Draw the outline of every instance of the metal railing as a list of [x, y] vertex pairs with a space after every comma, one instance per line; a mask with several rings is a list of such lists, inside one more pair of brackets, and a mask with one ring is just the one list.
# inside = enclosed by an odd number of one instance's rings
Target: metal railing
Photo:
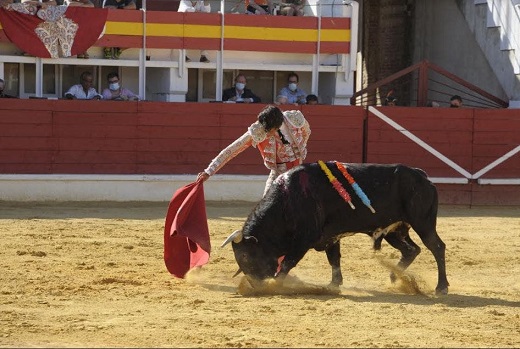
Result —
[[354, 93], [350, 101], [351, 105], [366, 106], [373, 106], [382, 105], [385, 98], [389, 91], [400, 91], [396, 97], [398, 101], [397, 105], [422, 107], [429, 106], [445, 106], [449, 104], [449, 100], [452, 95], [458, 95], [462, 97], [465, 106], [480, 108], [507, 108], [509, 103], [487, 92], [440, 67], [424, 59], [420, 62], [391, 75], [384, 79], [369, 85], [365, 88]]

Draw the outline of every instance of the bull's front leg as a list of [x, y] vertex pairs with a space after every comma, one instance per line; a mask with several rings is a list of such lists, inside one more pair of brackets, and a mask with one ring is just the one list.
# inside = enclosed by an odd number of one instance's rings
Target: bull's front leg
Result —
[[288, 274], [292, 268], [294, 268], [297, 264], [304, 256], [308, 250], [308, 248], [299, 248], [288, 252], [284, 257], [280, 265], [279, 270], [276, 274], [275, 277], [278, 281], [282, 282]]
[[343, 284], [343, 278], [340, 265], [341, 254], [340, 251], [340, 245], [339, 241], [327, 247], [325, 251], [329, 262], [332, 268], [332, 280], [329, 286], [334, 287], [338, 287]]

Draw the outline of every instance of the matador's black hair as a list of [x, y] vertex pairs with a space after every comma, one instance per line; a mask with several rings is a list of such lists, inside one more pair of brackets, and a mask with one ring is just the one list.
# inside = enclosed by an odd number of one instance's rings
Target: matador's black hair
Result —
[[263, 126], [265, 131], [267, 132], [273, 129], [279, 129], [282, 124], [284, 119], [282, 111], [278, 107], [271, 105], [267, 105], [258, 115], [258, 120]]

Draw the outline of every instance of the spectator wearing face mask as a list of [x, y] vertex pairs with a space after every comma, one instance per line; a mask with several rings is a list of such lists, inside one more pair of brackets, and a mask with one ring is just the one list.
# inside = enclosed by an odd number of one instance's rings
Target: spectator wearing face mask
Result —
[[232, 101], [242, 103], [260, 103], [261, 99], [257, 96], [249, 89], [246, 88], [247, 81], [245, 76], [243, 74], [239, 74], [235, 79], [235, 86], [227, 89], [223, 91], [222, 101]]
[[0, 98], [18, 98], [13, 96], [4, 93], [4, 90], [5, 84], [3, 79], [0, 79]]
[[306, 99], [307, 93], [298, 87], [299, 78], [296, 73], [290, 73], [288, 76], [288, 86], [281, 89], [278, 95], [277, 100], [277, 104], [292, 104], [296, 105], [301, 104], [305, 104], [307, 103]]
[[104, 100], [121, 100], [125, 101], [130, 100], [139, 100], [138, 96], [128, 89], [121, 87], [120, 80], [118, 75], [116, 72], [112, 72], [107, 75], [107, 79], [109, 86], [108, 88], [104, 89], [102, 94]]

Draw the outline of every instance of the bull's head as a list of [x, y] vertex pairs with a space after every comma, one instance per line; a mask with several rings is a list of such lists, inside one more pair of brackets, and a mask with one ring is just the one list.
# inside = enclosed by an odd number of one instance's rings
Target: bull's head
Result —
[[244, 236], [241, 231], [235, 231], [222, 243], [221, 247], [223, 247], [227, 244], [232, 241], [232, 246], [236, 260], [240, 269], [245, 274], [254, 278], [261, 280], [274, 277], [277, 271], [278, 265], [278, 259], [270, 250], [265, 250], [263, 245], [259, 242], [257, 238], [253, 236]]

